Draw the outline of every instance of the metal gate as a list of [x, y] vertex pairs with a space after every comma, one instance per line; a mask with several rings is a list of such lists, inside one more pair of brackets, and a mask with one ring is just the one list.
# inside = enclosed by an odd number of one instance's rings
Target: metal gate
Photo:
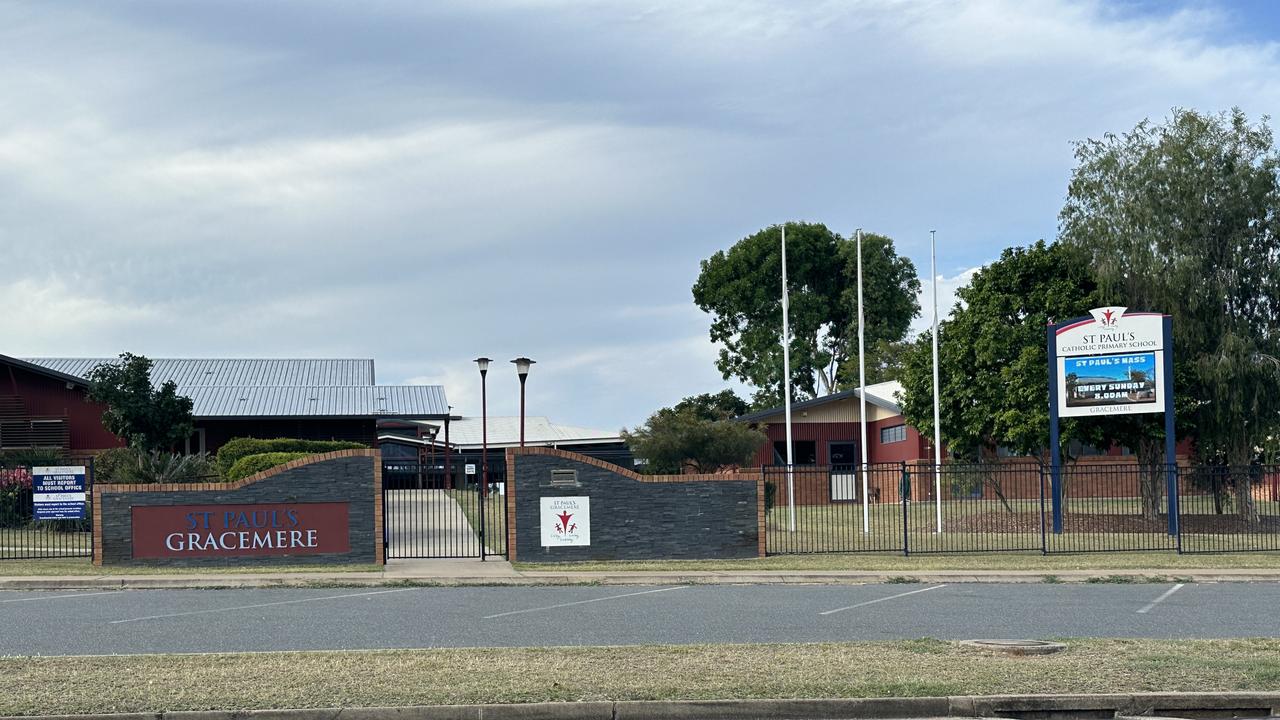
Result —
[[480, 558], [506, 555], [506, 500], [502, 483], [491, 483], [487, 489], [475, 482], [456, 484], [439, 472], [413, 461], [405, 462], [386, 460], [383, 465], [384, 540], [387, 559], [424, 558]]
[[86, 466], [86, 509], [84, 519], [35, 520], [32, 463], [7, 463], [0, 459], [0, 560], [18, 560], [91, 557], [93, 549], [92, 510], [93, 458], [72, 457], [45, 464]]

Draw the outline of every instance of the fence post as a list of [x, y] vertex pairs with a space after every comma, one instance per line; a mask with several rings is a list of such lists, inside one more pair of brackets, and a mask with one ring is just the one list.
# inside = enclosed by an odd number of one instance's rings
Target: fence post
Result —
[[903, 549], [904, 557], [909, 555], [909, 515], [908, 510], [911, 487], [910, 473], [909, 466], [903, 461], [900, 485], [900, 501], [902, 506], [903, 516]]
[[1046, 520], [1046, 500], [1044, 470], [1043, 462], [1038, 462], [1039, 473], [1041, 522], [1041, 533], [1042, 555], [1048, 555], [1047, 541]]

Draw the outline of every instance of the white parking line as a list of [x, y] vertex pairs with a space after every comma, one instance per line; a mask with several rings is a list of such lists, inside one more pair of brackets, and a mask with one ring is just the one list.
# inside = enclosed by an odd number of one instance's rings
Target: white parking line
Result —
[[943, 584], [893, 595], [888, 597], [880, 598], [848, 606], [826, 611], [820, 612], [819, 615], [824, 616], [879, 603], [907, 596], [927, 592], [945, 587], [947, 585]]
[[111, 621], [107, 624], [118, 624], [150, 620], [228, 612], [276, 606], [358, 597], [404, 592], [418, 588], [401, 588], [397, 589], [358, 593], [292, 600], [241, 606], [147, 616]]
[[120, 594], [124, 591], [111, 591], [107, 592], [82, 593], [62, 595], [28, 597], [4, 600], [0, 600], [0, 604], [7, 603], [12, 603], [51, 600], [89, 597], [113, 594]]
[[500, 613], [483, 617], [482, 619], [491, 619], [520, 614], [529, 613], [560, 608], [642, 595], [685, 589], [688, 586], [677, 586], [611, 596], [558, 604], [554, 605]]
[[1183, 588], [1186, 584], [1180, 583], [1175, 585], [1150, 603], [1135, 612], [1139, 614], [1146, 614], [1162, 602], [1179, 590]]

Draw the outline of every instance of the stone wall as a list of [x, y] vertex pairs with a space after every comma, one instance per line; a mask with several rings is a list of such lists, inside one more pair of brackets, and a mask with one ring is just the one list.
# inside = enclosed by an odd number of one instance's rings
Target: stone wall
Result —
[[[647, 476], [590, 457], [551, 448], [507, 449], [508, 550], [511, 561], [530, 562], [667, 559], [740, 558], [764, 556], [764, 488], [761, 473]], [[590, 497], [590, 546], [543, 547], [541, 537], [541, 497]], [[575, 470], [574, 485], [551, 486], [552, 470]]]
[[[233, 483], [134, 485], [98, 485], [94, 487], [94, 565], [124, 564], [166, 566], [266, 566], [284, 564], [384, 563], [381, 468], [378, 450], [346, 450], [308, 456]], [[251, 525], [254, 507], [277, 506], [277, 515], [258, 514], [280, 522], [293, 507], [305, 522], [292, 532], [287, 519], [275, 526], [285, 528], [285, 541], [296, 531], [294, 547], [307, 547], [306, 518], [309, 507], [346, 514], [346, 537], [327, 530], [311, 550], [255, 551], [249, 555], [220, 549], [212, 556], [135, 557], [134, 540], [156, 529], [133, 526], [135, 516], [150, 516], [157, 508], [173, 507], [244, 506]], [[230, 528], [218, 525], [221, 513], [213, 512], [203, 518], [206, 528], [212, 515], [215, 536], [227, 532], [227, 543], [236, 543], [240, 530], [252, 544], [254, 532], [271, 534], [274, 540], [275, 528], [252, 529], [247, 525]], [[336, 543], [346, 549], [342, 552], [319, 551]], [[164, 527], [162, 533], [187, 531], [189, 527]]]

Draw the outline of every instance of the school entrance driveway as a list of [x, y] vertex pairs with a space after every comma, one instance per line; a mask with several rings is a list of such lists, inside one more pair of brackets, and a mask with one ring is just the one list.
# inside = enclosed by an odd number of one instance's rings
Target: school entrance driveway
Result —
[[1221, 638], [1274, 635], [1274, 608], [1280, 605], [1280, 583], [1250, 584], [1028, 585], [1023, 584], [802, 586], [444, 587], [341, 589], [167, 590], [0, 592], [0, 615], [6, 622], [0, 637], [0, 654], [25, 655], [108, 654], [398, 648], [853, 641], [931, 637], [943, 639], [1086, 637]]

